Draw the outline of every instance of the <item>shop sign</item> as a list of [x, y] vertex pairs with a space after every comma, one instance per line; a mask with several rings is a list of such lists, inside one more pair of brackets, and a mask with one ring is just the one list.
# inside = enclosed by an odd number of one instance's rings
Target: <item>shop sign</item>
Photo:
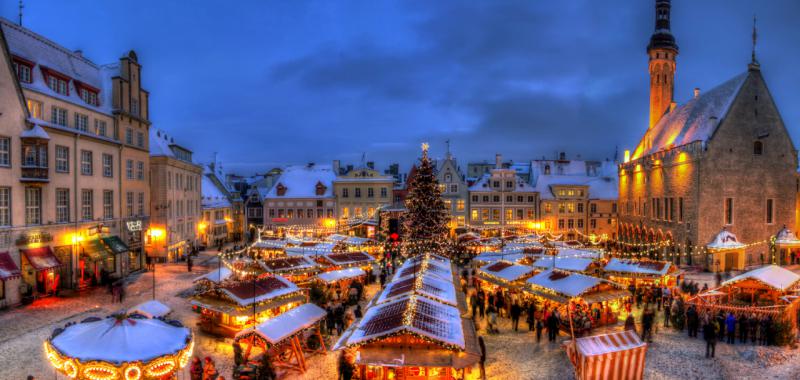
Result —
[[142, 230], [142, 228], [143, 224], [141, 220], [137, 220], [133, 221], [127, 221], [126, 224], [128, 231], [133, 232], [137, 232]]
[[53, 239], [51, 234], [46, 232], [30, 232], [32, 233], [22, 234], [17, 238], [15, 242], [17, 246], [21, 246], [38, 243], [47, 243], [52, 242]]

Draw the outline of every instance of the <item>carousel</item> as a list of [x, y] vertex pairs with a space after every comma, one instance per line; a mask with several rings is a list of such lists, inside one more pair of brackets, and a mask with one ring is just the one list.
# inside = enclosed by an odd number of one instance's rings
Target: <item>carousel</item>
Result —
[[[623, 310], [623, 301], [631, 295], [622, 285], [604, 279], [556, 269], [549, 269], [528, 279], [524, 291], [539, 303], [556, 308], [561, 316], [571, 315], [573, 320], [573, 327], [577, 335], [583, 334], [595, 327], [617, 323], [620, 311]], [[571, 330], [568, 318], [561, 327], [565, 331]]]
[[173, 379], [177, 371], [187, 365], [193, 350], [193, 336], [190, 330], [176, 321], [165, 322], [159, 319], [151, 319], [129, 315], [115, 315], [103, 319], [91, 317], [79, 323], [69, 325], [62, 329], [55, 330], [50, 338], [44, 344], [46, 356], [55, 369], [69, 378], [100, 380], [140, 380]]
[[739, 242], [735, 234], [732, 233], [723, 227], [723, 228], [706, 247], [708, 253], [706, 266], [708, 270], [714, 272], [726, 272], [732, 270], [744, 270], [745, 266], [745, 252], [746, 244]]

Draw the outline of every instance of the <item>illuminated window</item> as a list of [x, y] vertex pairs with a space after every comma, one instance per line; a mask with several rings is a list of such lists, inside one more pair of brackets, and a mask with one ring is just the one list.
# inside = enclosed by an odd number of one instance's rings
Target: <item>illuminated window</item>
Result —
[[477, 221], [479, 217], [479, 213], [477, 209], [473, 209], [472, 211], [471, 209], [471, 220], [476, 221]]
[[457, 205], [456, 207], [457, 211], [464, 211], [465, 207], [465, 203], [464, 200], [460, 199], [458, 200], [457, 201]]
[[30, 114], [32, 118], [42, 119], [42, 103], [37, 101], [28, 99], [27, 102], [27, 106]]

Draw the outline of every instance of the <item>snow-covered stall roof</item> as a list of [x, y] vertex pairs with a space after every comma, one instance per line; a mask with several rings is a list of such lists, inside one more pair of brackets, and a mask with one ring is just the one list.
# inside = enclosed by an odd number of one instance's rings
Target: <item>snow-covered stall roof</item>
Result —
[[366, 275], [365, 271], [358, 267], [349, 268], [331, 271], [318, 274], [316, 278], [324, 282], [328, 283], [332, 283], [343, 280], [348, 279], [354, 278]]
[[139, 304], [128, 310], [130, 314], [137, 313], [149, 318], [162, 317], [168, 315], [172, 310], [168, 306], [156, 300], [150, 300]]
[[100, 361], [117, 364], [138, 361], [146, 362], [162, 356], [174, 354], [188, 346], [191, 339], [191, 331], [187, 328], [174, 326], [157, 319], [124, 319], [119, 322], [116, 318], [110, 317], [98, 321], [73, 324], [51, 340], [52, 346], [65, 356], [78, 359], [83, 362], [88, 361]]
[[224, 266], [220, 266], [219, 268], [212, 270], [205, 274], [195, 278], [194, 282], [205, 280], [210, 281], [215, 283], [219, 283], [224, 281], [230, 279], [233, 274], [231, 270]]
[[572, 297], [578, 297], [595, 287], [604, 281], [598, 278], [575, 273], [549, 269], [538, 274], [527, 280], [527, 284], [534, 288], [541, 288], [547, 290], [551, 290], [557, 293]]
[[746, 245], [738, 241], [736, 235], [724, 228], [723, 228], [706, 247], [709, 249], [718, 250], [722, 250], [741, 249]]
[[321, 256], [333, 265], [362, 265], [370, 263], [376, 260], [373, 257], [365, 252], [345, 252], [341, 253], [325, 253]]
[[381, 304], [370, 307], [349, 336], [343, 336], [337, 344], [336, 348], [359, 345], [384, 337], [388, 337], [398, 333], [405, 332], [415, 333], [426, 337], [432, 341], [438, 343], [447, 348], [454, 347], [460, 350], [465, 350], [465, 341], [460, 312], [456, 307], [436, 302], [426, 298], [412, 295], [403, 297]]
[[632, 158], [634, 160], [672, 147], [685, 145], [697, 141], [706, 142], [711, 138], [721, 122], [726, 117], [731, 105], [740, 91], [749, 75], [747, 71], [702, 94], [677, 107], [665, 115], [650, 129], [646, 133], [633, 153]]
[[605, 266], [604, 270], [608, 272], [625, 273], [636, 275], [649, 275], [661, 277], [669, 273], [673, 268], [672, 263], [665, 261], [634, 260], [626, 259], [612, 258]]
[[280, 249], [285, 248], [289, 243], [285, 240], [261, 240], [253, 243], [253, 248], [262, 249], [267, 249], [271, 248]]
[[457, 306], [456, 290], [453, 283], [442, 279], [437, 276], [431, 274], [409, 275], [403, 278], [396, 279], [389, 283], [381, 293], [376, 303], [382, 303], [395, 298], [413, 294], [423, 296], [453, 306]]
[[592, 259], [579, 257], [545, 257], [537, 260], [532, 266], [536, 268], [551, 269], [555, 263], [555, 268], [575, 272], [582, 272], [587, 270], [594, 262]]
[[788, 228], [784, 225], [782, 229], [776, 234], [775, 239], [775, 244], [785, 246], [796, 246], [800, 245], [800, 241], [794, 233]]
[[482, 266], [484, 267], [479, 268], [478, 274], [485, 278], [496, 280], [505, 283], [510, 283], [521, 279], [532, 274], [536, 269], [530, 266], [515, 264], [508, 261], [498, 261]]
[[602, 251], [598, 250], [579, 249], [573, 248], [559, 248], [558, 251], [557, 256], [561, 258], [574, 257], [578, 258], [582, 258], [599, 259], [602, 255]]
[[800, 275], [782, 267], [775, 265], [769, 265], [749, 271], [734, 277], [722, 283], [723, 287], [732, 285], [741, 281], [748, 280], [755, 280], [779, 291], [784, 291], [788, 290], [800, 282]]
[[265, 270], [272, 273], [282, 273], [296, 271], [311, 271], [317, 268], [319, 265], [313, 261], [303, 256], [288, 256], [284, 257], [264, 260], [259, 260], [259, 265]]
[[318, 306], [310, 303], [306, 303], [265, 321], [255, 327], [255, 332], [252, 327], [244, 330], [236, 334], [236, 340], [254, 333], [271, 344], [276, 344], [293, 335], [303, 330], [312, 326], [321, 320], [326, 317], [326, 311]]
[[578, 338], [575, 343], [578, 350], [583, 356], [595, 356], [634, 349], [635, 348], [646, 346], [646, 343], [642, 341], [637, 333], [631, 329], [623, 331], [600, 335]]
[[333, 182], [336, 178], [336, 174], [333, 170], [332, 165], [316, 164], [310, 165], [295, 165], [286, 167], [279, 177], [275, 180], [275, 185], [266, 193], [265, 198], [270, 199], [299, 198], [310, 199], [333, 198]]
[[445, 281], [453, 282], [453, 276], [452, 267], [449, 261], [443, 261], [433, 258], [420, 258], [416, 259], [409, 259], [400, 266], [393, 277], [393, 281], [416, 274], [418, 275], [427, 274], [434, 275]]
[[253, 281], [241, 282], [220, 287], [220, 290], [235, 302], [241, 306], [245, 306], [271, 299], [284, 295], [300, 291], [296, 285], [280, 275], [274, 275], [256, 280], [254, 285]]

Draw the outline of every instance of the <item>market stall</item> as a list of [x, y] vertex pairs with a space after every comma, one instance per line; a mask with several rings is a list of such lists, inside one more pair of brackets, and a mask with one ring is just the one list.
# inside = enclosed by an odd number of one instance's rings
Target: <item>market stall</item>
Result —
[[83, 322], [67, 326], [63, 329], [57, 329], [44, 344], [46, 356], [56, 370], [70, 378], [101, 380], [152, 380], [168, 378], [187, 365], [193, 350], [193, 337], [191, 331], [176, 322], [169, 323], [156, 319], [134, 319], [126, 315], [117, 315], [106, 318], [89, 318]]
[[191, 304], [202, 314], [198, 325], [201, 330], [216, 335], [232, 337], [247, 326], [267, 320], [283, 313], [307, 301], [307, 297], [305, 291], [283, 277], [278, 275], [272, 275], [245, 281], [228, 282], [210, 289], [191, 298]]
[[148, 318], [161, 318], [165, 317], [173, 311], [166, 305], [156, 300], [150, 300], [139, 304], [130, 309], [129, 310], [129, 314], [139, 314], [144, 316]]
[[734, 277], [722, 283], [720, 287], [699, 294], [692, 298], [688, 302], [695, 305], [699, 311], [724, 312], [761, 316], [769, 316], [777, 320], [782, 320], [790, 324], [793, 331], [797, 332], [800, 307], [800, 275], [776, 265], [768, 265], [744, 273]]
[[597, 261], [590, 258], [576, 257], [564, 257], [552, 256], [550, 257], [543, 257], [534, 262], [532, 266], [539, 271], [555, 268], [562, 270], [590, 275], [599, 275], [600, 265]]
[[524, 286], [526, 280], [535, 274], [536, 269], [530, 266], [515, 264], [508, 261], [498, 261], [485, 265], [477, 270], [477, 278], [483, 283], [481, 288], [489, 288], [500, 287], [509, 290], [516, 290]]
[[433, 274], [429, 272], [423, 272], [396, 279], [386, 285], [384, 289], [377, 297], [376, 303], [382, 303], [400, 297], [411, 295], [421, 295], [439, 302], [453, 306], [457, 306], [457, 297], [456, 289], [453, 283]]
[[792, 265], [800, 263], [800, 241], [794, 233], [784, 225], [782, 229], [775, 235], [772, 242], [777, 253], [777, 265]]
[[8, 252], [0, 252], [0, 308], [2, 308], [18, 304], [20, 300], [17, 292], [8, 290], [18, 289], [19, 285], [19, 279], [21, 278], [22, 274], [18, 267]]
[[280, 274], [296, 284], [300, 284], [307, 283], [313, 276], [321, 271], [321, 267], [314, 261], [304, 256], [288, 256], [286, 257], [276, 258], [258, 261], [260, 266], [269, 273], [276, 274]]
[[[556, 269], [549, 269], [534, 276], [527, 280], [525, 288], [526, 293], [541, 303], [558, 309], [561, 316], [572, 315], [575, 330], [585, 334], [588, 321], [591, 328], [618, 322], [620, 312], [623, 308], [623, 300], [631, 295], [622, 285], [604, 279]], [[564, 319], [562, 329], [569, 331], [569, 319]], [[568, 306], [573, 309], [567, 310]]]
[[580, 338], [573, 340], [564, 343], [568, 358], [574, 366], [576, 378], [580, 380], [639, 380], [643, 379], [647, 348], [647, 344], [643, 342], [635, 331], [630, 330]]
[[671, 262], [665, 261], [640, 260], [612, 258], [603, 269], [607, 278], [612, 281], [626, 285], [633, 285], [635, 286], [644, 285], [653, 286], [651, 285], [672, 287], [676, 285], [676, 280], [678, 276], [678, 269]]
[[[306, 369], [306, 352], [326, 352], [325, 344], [320, 331], [319, 322], [327, 316], [325, 310], [313, 304], [305, 303], [276, 317], [263, 322], [256, 326], [244, 330], [236, 334], [235, 341], [245, 346], [242, 362], [248, 364], [254, 349], [258, 349], [262, 354], [269, 357], [273, 366], [278, 369], [293, 370], [304, 373]], [[318, 347], [310, 347], [308, 341], [312, 335], [318, 343]]]
[[375, 260], [373, 257], [365, 252], [357, 252], [330, 253], [326, 253], [320, 256], [317, 260], [317, 262], [324, 266], [332, 267], [335, 269], [340, 269], [354, 267], [359, 267], [365, 270], [369, 269]]
[[744, 270], [745, 264], [745, 252], [746, 244], [740, 243], [735, 235], [724, 227], [706, 247], [708, 253], [706, 265], [706, 269], [713, 272], [726, 272], [732, 270]]
[[394, 279], [398, 279], [406, 277], [413, 274], [422, 273], [430, 273], [439, 277], [444, 280], [452, 282], [454, 273], [450, 261], [444, 257], [432, 254], [426, 254], [407, 259], [395, 272]]
[[199, 289], [203, 290], [211, 288], [220, 284], [226, 281], [233, 279], [233, 272], [226, 267], [220, 265], [219, 267], [211, 270], [207, 273], [196, 278], [193, 281]]

